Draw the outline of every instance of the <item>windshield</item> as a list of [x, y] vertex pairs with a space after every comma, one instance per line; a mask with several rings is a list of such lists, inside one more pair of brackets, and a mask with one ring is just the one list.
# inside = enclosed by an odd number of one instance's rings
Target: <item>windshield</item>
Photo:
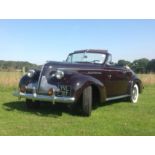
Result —
[[80, 53], [74, 53], [69, 55], [66, 61], [70, 63], [95, 63], [100, 64], [104, 63], [106, 56], [105, 54], [101, 53], [92, 53], [86, 52], [82, 52]]

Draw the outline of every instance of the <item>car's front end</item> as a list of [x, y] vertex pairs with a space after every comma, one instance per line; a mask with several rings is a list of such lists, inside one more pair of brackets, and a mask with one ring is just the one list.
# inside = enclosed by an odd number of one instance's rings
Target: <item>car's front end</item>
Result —
[[14, 91], [14, 96], [16, 96], [20, 98], [25, 98], [34, 101], [46, 101], [55, 103], [56, 102], [68, 103], [72, 103], [75, 101], [75, 97], [73, 95], [72, 89], [70, 83], [65, 77], [65, 71], [60, 70], [57, 68], [48, 63], [43, 66], [41, 71], [34, 70], [30, 70], [27, 74], [22, 77], [19, 84], [19, 90], [15, 92]]

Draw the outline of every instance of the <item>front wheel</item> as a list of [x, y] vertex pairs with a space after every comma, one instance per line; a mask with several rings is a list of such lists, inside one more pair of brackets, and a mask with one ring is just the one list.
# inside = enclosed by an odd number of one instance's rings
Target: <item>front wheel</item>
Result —
[[131, 101], [133, 103], [137, 103], [139, 95], [139, 88], [137, 84], [134, 84], [131, 90], [130, 102]]
[[86, 116], [90, 116], [91, 115], [92, 105], [92, 88], [93, 87], [89, 86], [88, 87], [84, 89], [82, 97], [82, 110], [84, 115]]

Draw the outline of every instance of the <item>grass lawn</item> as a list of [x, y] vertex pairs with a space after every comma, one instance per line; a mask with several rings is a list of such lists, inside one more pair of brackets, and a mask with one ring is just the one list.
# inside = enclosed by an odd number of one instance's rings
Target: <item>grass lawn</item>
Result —
[[106, 103], [104, 106], [99, 107], [93, 111], [91, 117], [84, 117], [73, 114], [67, 106], [63, 105], [54, 105], [56, 106], [48, 105], [43, 105], [40, 109], [34, 110], [28, 110], [25, 106], [24, 100], [20, 101], [17, 101], [17, 98], [12, 96], [12, 89], [5, 88], [1, 89], [0, 94], [0, 135], [155, 135], [155, 85], [146, 85], [142, 95], [140, 95], [139, 101], [137, 105], [133, 105], [126, 101], [119, 101]]

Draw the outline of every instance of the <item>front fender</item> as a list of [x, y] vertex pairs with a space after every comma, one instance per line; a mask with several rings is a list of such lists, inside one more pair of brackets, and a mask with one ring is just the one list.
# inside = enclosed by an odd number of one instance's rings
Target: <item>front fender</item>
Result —
[[30, 83], [36, 83], [39, 79], [40, 74], [40, 70], [35, 70], [34, 76], [31, 78], [26, 74], [20, 79], [19, 83], [19, 87], [24, 86], [26, 86]]
[[75, 97], [76, 101], [79, 99], [82, 94], [84, 89], [89, 86], [93, 86], [97, 88], [99, 92], [100, 100], [100, 102], [104, 102], [106, 97], [106, 92], [105, 87], [103, 83], [97, 79], [91, 76], [80, 74], [76, 74], [72, 76], [70, 80], [72, 80], [69, 82], [71, 82], [73, 90], [73, 96]]
[[31, 78], [30, 78], [26, 75], [25, 75], [20, 79], [19, 83], [19, 87], [26, 86], [31, 82]]

